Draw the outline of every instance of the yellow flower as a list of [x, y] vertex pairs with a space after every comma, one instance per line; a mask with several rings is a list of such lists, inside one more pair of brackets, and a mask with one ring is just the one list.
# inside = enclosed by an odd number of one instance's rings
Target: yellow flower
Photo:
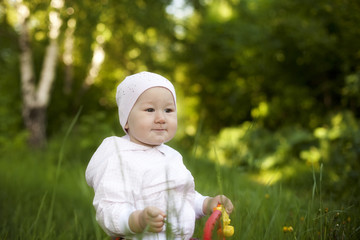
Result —
[[265, 198], [268, 199], [270, 198], [270, 195], [269, 194], [265, 194]]
[[291, 226], [287, 227], [289, 226], [284, 226], [283, 229], [284, 234], [285, 233], [289, 232], [293, 232], [293, 227]]

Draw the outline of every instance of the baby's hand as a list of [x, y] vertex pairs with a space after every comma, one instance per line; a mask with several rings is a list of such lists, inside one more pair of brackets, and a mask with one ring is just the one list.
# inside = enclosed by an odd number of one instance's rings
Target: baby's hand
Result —
[[203, 206], [203, 210], [205, 214], [210, 214], [213, 210], [219, 203], [223, 205], [227, 213], [230, 214], [233, 210], [234, 207], [230, 199], [229, 199], [224, 195], [217, 195], [217, 196], [212, 198], [210, 197], [205, 199]]
[[148, 225], [148, 231], [151, 232], [157, 233], [162, 231], [164, 224], [164, 220], [166, 216], [166, 215], [163, 211], [156, 207], [151, 207], [151, 206], [145, 208], [140, 215], [141, 221], [143, 226], [145, 226], [145, 229]]

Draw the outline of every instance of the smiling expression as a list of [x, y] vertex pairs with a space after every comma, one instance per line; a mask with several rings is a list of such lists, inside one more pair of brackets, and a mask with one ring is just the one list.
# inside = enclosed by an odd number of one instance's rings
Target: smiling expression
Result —
[[176, 107], [172, 93], [167, 89], [163, 87], [153, 87], [143, 92], [137, 100], [130, 113], [125, 128], [126, 129], [131, 141], [141, 145], [150, 146], [157, 146], [169, 141], [174, 137], [177, 127], [177, 114]]

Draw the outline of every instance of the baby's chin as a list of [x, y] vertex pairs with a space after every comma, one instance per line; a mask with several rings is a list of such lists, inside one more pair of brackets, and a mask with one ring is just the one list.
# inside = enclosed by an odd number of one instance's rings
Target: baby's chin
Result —
[[144, 141], [145, 143], [149, 145], [158, 146], [165, 143], [169, 142], [173, 137], [167, 136], [161, 136], [163, 137], [158, 137], [154, 139], [154, 138], [150, 140], [150, 138], [148, 141]]
[[152, 136], [151, 138], [147, 137], [142, 137], [136, 138], [130, 137], [130, 140], [137, 143], [138, 144], [146, 146], [153, 147], [159, 146], [170, 141], [173, 137], [168, 135], [166, 136]]
[[153, 147], [156, 147], [166, 143], [170, 141], [171, 140], [165, 140], [161, 141], [156, 141], [148, 142], [144, 142], [145, 145]]
[[145, 143], [146, 145], [154, 147], [159, 146], [167, 142], [168, 141], [153, 141], [155, 142], [151, 142]]
[[166, 142], [162, 141], [138, 141], [135, 143], [142, 145], [150, 147], [156, 147], [161, 145]]

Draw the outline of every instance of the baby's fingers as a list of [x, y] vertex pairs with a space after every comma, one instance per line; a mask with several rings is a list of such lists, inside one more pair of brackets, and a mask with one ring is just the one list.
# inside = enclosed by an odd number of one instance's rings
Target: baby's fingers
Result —
[[149, 207], [147, 208], [149, 217], [154, 218], [161, 216], [162, 216], [164, 219], [165, 215], [162, 210], [158, 209], [160, 208], [153, 207]]
[[222, 203], [227, 213], [229, 214], [233, 211], [234, 207], [230, 199], [223, 195], [219, 198], [221, 199], [221, 203]]
[[161, 210], [155, 207], [148, 207], [145, 209], [146, 215], [146, 221], [150, 232], [161, 232], [163, 228], [165, 216], [166, 216]]
[[231, 201], [229, 200], [230, 201], [225, 204], [224, 205], [225, 209], [228, 214], [232, 213], [232, 212], [234, 208], [234, 207]]
[[159, 215], [156, 217], [151, 219], [148, 224], [149, 224], [149, 231], [152, 232], [161, 232], [163, 230], [164, 222], [164, 217], [160, 215]]

